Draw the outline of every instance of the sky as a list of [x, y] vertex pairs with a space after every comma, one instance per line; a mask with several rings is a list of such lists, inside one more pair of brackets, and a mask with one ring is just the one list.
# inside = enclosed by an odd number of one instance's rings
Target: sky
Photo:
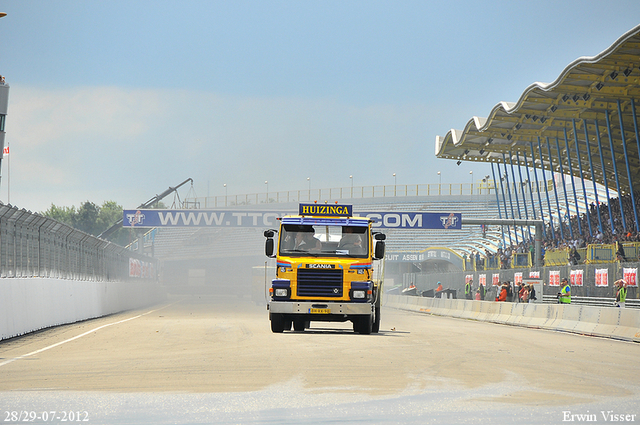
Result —
[[0, 71], [10, 88], [5, 142], [10, 145], [10, 155], [1, 162], [0, 201], [40, 213], [52, 206], [78, 206], [84, 202], [114, 201], [126, 208], [133, 208], [186, 179], [194, 179], [193, 189], [180, 190], [180, 198], [229, 195], [357, 186], [437, 184], [440, 170], [442, 183], [465, 183], [491, 173], [489, 164], [464, 163], [435, 158], [435, 137], [463, 127], [474, 116], [486, 117], [499, 101], [515, 102], [532, 82], [553, 82], [567, 65], [581, 56], [596, 56], [640, 22], [640, 4], [637, 0], [441, 1], [188, 1], [0, 0], [0, 11], [8, 14], [0, 20]]

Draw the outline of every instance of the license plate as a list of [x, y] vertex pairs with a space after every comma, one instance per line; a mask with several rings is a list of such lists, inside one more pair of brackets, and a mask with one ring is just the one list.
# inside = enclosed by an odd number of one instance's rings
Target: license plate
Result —
[[327, 308], [327, 309], [314, 308], [310, 308], [309, 311], [310, 314], [330, 314], [331, 312], [331, 310]]

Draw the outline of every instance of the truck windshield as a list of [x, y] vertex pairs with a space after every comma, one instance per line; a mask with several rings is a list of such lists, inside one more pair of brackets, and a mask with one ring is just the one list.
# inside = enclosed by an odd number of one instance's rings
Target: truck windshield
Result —
[[326, 257], [345, 256], [361, 258], [368, 258], [369, 236], [368, 227], [360, 226], [343, 226], [319, 225], [315, 226], [303, 225], [283, 225], [280, 236], [279, 247], [280, 255], [289, 256], [315, 256]]

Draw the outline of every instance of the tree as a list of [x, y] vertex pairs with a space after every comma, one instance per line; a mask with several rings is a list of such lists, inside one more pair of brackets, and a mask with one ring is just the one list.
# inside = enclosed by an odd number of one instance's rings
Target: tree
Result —
[[92, 202], [86, 201], [80, 207], [74, 217], [74, 223], [73, 227], [77, 229], [95, 236], [99, 234], [101, 230], [98, 221], [100, 213], [100, 208]]
[[48, 217], [66, 224], [73, 227], [74, 225], [74, 218], [76, 214], [75, 207], [59, 207], [51, 203], [51, 207], [47, 211], [40, 213], [44, 216]]
[[[104, 201], [101, 208], [89, 200], [81, 204], [79, 208], [71, 207], [60, 207], [53, 204], [48, 210], [41, 213], [42, 215], [56, 220], [66, 224], [74, 228], [96, 236], [113, 225], [123, 217], [123, 207], [119, 205], [114, 201]], [[128, 230], [123, 228], [115, 232], [110, 239], [113, 242], [121, 245], [125, 245], [129, 243], [130, 236]]]

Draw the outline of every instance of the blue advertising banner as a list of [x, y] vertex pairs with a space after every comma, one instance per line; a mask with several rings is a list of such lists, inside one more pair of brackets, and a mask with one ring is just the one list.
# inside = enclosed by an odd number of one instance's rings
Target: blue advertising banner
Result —
[[[176, 210], [142, 209], [140, 210], [125, 210], [123, 214], [123, 227], [132, 227], [150, 228], [159, 227], [242, 227], [273, 228], [278, 226], [277, 218], [293, 214], [292, 212], [221, 210]], [[375, 221], [372, 227], [380, 229], [461, 229], [461, 213], [392, 212], [354, 212], [354, 216], [366, 217]]]

